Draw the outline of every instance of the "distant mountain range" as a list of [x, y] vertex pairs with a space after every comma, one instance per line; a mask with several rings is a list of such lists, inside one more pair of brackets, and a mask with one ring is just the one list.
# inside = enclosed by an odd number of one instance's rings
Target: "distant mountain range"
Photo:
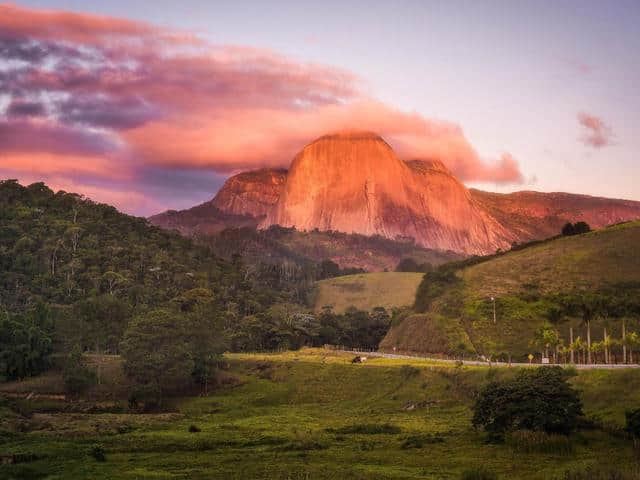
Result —
[[412, 242], [424, 248], [468, 254], [486, 254], [510, 248], [513, 244], [542, 239], [557, 234], [566, 222], [585, 221], [595, 228], [640, 217], [640, 202], [564, 193], [544, 193], [529, 191], [501, 194], [466, 188], [439, 160], [425, 159], [402, 161], [381, 137], [371, 132], [345, 131], [321, 137], [309, 144], [294, 158], [289, 169], [265, 169], [240, 173], [230, 178], [211, 201], [185, 211], [170, 211], [151, 217], [150, 222], [165, 228], [175, 229], [187, 235], [216, 233], [226, 228], [248, 227], [262, 229], [275, 225], [294, 227], [300, 231], [336, 231], [370, 236], [375, 235], [404, 242]]

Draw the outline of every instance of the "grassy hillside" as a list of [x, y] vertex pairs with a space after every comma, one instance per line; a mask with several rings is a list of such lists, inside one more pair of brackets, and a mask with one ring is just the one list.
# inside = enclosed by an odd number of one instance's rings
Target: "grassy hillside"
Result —
[[350, 275], [324, 280], [317, 282], [312, 296], [314, 311], [319, 312], [327, 305], [331, 305], [335, 313], [341, 313], [352, 306], [365, 311], [371, 311], [374, 307], [382, 306], [389, 310], [394, 307], [410, 306], [414, 302], [416, 290], [421, 281], [424, 274], [420, 273], [394, 272], [373, 273]]
[[[640, 244], [640, 220], [614, 226], [582, 235], [558, 238], [496, 256], [485, 261], [474, 260], [465, 262], [450, 276], [444, 271], [440, 272], [440, 283], [433, 281], [435, 275], [427, 276], [418, 291], [414, 312], [392, 328], [381, 344], [382, 348], [438, 353], [478, 353], [495, 356], [511, 355], [522, 361], [528, 353], [538, 354], [542, 348], [533, 344], [536, 332], [547, 319], [567, 346], [569, 327], [573, 327], [575, 335], [585, 341], [586, 333], [578, 313], [554, 312], [554, 297], [563, 294], [594, 292], [616, 301], [637, 299], [640, 288], [640, 256], [637, 249]], [[605, 326], [611, 338], [620, 339], [622, 318], [626, 321], [628, 331], [639, 331], [638, 318], [640, 314], [637, 310], [620, 313], [610, 309], [595, 314], [592, 323], [592, 334], [594, 341], [602, 341]], [[493, 305], [490, 297], [496, 298], [496, 323], [493, 322]], [[613, 346], [614, 352], [619, 359], [620, 347]]]
[[[229, 367], [222, 376], [225, 385], [208, 396], [176, 400], [167, 405], [167, 413], [143, 414], [127, 413], [125, 398], [99, 403], [34, 398], [18, 401], [22, 412], [32, 412], [26, 417], [0, 403], [0, 456], [22, 455], [22, 463], [0, 466], [0, 478], [131, 479], [387, 479], [459, 479], [464, 470], [481, 463], [501, 479], [540, 480], [561, 479], [565, 470], [582, 470], [589, 466], [629, 469], [633, 463], [633, 452], [630, 442], [599, 430], [586, 430], [572, 437], [573, 452], [565, 455], [558, 453], [516, 453], [508, 444], [486, 444], [482, 433], [471, 429], [471, 407], [475, 393], [490, 380], [515, 375], [515, 369], [459, 368], [425, 361], [373, 359], [362, 365], [351, 365], [352, 356], [320, 350], [307, 350], [278, 354], [235, 354], [226, 356]], [[640, 384], [640, 371], [582, 372], [571, 381], [582, 391], [586, 414], [620, 426], [625, 408], [638, 407], [638, 400], [627, 393]], [[107, 461], [99, 462], [89, 455], [95, 444], [103, 447]], [[39, 391], [35, 379], [22, 391]], [[43, 383], [40, 388], [49, 389], [55, 382]], [[105, 376], [105, 383], [119, 381]], [[193, 424], [200, 432], [188, 431]]]

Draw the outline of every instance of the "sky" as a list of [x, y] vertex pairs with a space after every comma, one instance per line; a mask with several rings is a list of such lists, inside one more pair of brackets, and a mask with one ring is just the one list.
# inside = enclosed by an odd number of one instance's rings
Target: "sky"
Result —
[[319, 135], [346, 128], [360, 128], [379, 132], [403, 158], [440, 158], [466, 185], [501, 192], [521, 190], [562, 191], [640, 200], [640, 135], [636, 134], [640, 119], [640, 30], [640, 1], [594, 1], [321, 1], [188, 1], [78, 1], [27, 1], [0, 5], [0, 178], [17, 178], [23, 183], [44, 181], [53, 187], [78, 192], [136, 215], [148, 215], [168, 209], [186, 208], [210, 199], [229, 175], [246, 169], [288, 165], [299, 150]]

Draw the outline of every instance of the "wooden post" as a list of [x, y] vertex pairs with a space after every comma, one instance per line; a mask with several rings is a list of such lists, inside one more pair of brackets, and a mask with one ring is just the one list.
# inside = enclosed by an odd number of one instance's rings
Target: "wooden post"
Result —
[[622, 338], [623, 358], [623, 364], [626, 364], [627, 362], [626, 340], [625, 320], [623, 317], [622, 322]]

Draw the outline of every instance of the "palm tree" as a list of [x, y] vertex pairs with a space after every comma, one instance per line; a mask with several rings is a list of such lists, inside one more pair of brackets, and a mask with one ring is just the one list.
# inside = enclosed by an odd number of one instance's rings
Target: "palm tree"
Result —
[[572, 351], [582, 352], [582, 362], [580, 361], [581, 359], [580, 355], [578, 355], [578, 363], [584, 363], [584, 350], [585, 346], [580, 336], [578, 336], [572, 343], [570, 347]]
[[629, 348], [629, 363], [633, 363], [633, 352], [640, 344], [640, 336], [635, 332], [631, 332], [626, 335], [625, 340], [626, 344]]

